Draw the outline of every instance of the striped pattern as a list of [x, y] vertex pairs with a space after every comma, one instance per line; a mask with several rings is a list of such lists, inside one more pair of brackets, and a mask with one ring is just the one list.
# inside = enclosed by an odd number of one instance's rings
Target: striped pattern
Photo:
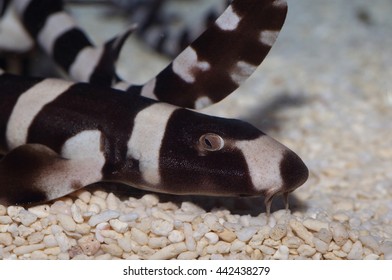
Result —
[[[288, 149], [252, 126], [241, 121], [219, 118], [202, 114], [117, 90], [81, 83], [71, 83], [67, 81], [51, 79], [29, 79], [3, 73], [0, 77], [0, 132], [3, 149], [9, 151], [0, 163], [0, 203], [6, 204], [42, 202], [59, 197], [90, 184], [101, 181], [111, 181], [120, 182], [144, 189], [177, 194], [232, 195], [246, 196], [265, 195], [269, 198], [278, 193], [290, 193], [307, 179], [307, 169], [298, 156]], [[218, 135], [221, 142], [218, 149], [208, 149], [208, 143], [201, 143], [203, 135]], [[15, 84], [21, 86], [11, 88]]]
[[[55, 60], [62, 67], [75, 78], [90, 83], [72, 82], [63, 80], [20, 77], [5, 73], [0, 68], [0, 147], [6, 154], [0, 162], [0, 203], [4, 205], [38, 203], [58, 198], [90, 184], [103, 181], [119, 182], [143, 189], [166, 193], [229, 196], [249, 196], [264, 195], [268, 212], [273, 197], [278, 194], [288, 194], [305, 182], [308, 176], [308, 170], [300, 158], [293, 152], [251, 125], [241, 121], [208, 116], [182, 107], [202, 108], [218, 101], [238, 87], [256, 68], [264, 58], [275, 40], [284, 20], [287, 7], [281, 0], [235, 0], [210, 28], [177, 56], [169, 66], [144, 86], [129, 86], [122, 80], [120, 86], [126, 90], [117, 90], [110, 87], [113, 82], [119, 82], [114, 69], [114, 64], [122, 45], [132, 29], [96, 48], [83, 32], [64, 11], [62, 1], [36, 0], [15, 0], [16, 8], [29, 32]], [[223, 48], [229, 44], [233, 48]]]
[[[120, 44], [115, 44], [113, 40], [101, 47], [95, 47], [81, 28], [77, 27], [71, 17], [64, 12], [62, 1], [58, 0], [15, 0], [18, 12], [26, 28], [48, 54], [74, 79], [122, 89], [126, 88], [128, 93], [141, 95], [178, 106], [199, 109], [220, 101], [234, 91], [252, 74], [265, 58], [276, 39], [278, 33], [284, 22], [287, 10], [287, 6], [279, 0], [234, 0], [216, 21], [190, 45], [181, 47], [182, 51], [166, 68], [144, 85], [133, 85], [125, 81], [119, 81], [114, 66], [123, 43], [129, 33], [119, 36]], [[142, 25], [141, 32], [153, 32], [150, 28], [153, 22], [147, 21]], [[152, 18], [164, 2], [158, 1], [152, 1], [152, 6], [158, 9], [148, 16]], [[156, 36], [161, 36], [162, 32], [155, 32]], [[165, 42], [160, 42], [158, 46], [163, 46]]]

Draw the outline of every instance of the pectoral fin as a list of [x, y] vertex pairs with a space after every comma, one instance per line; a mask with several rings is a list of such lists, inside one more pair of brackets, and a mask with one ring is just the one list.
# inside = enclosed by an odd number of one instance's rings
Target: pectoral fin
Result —
[[11, 151], [2, 158], [0, 162], [0, 204], [6, 205], [19, 204], [32, 204], [45, 202], [68, 194], [85, 186], [101, 180], [102, 176], [98, 163], [88, 159], [77, 159], [73, 160], [63, 158], [58, 154], [49, 148], [45, 146], [37, 144], [27, 144], [18, 147]]

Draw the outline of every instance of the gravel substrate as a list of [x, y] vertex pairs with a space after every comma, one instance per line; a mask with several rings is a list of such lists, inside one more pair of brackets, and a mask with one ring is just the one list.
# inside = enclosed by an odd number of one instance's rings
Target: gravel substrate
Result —
[[[281, 199], [274, 200], [273, 212], [268, 220], [264, 212], [263, 198], [247, 199], [226, 198], [180, 197], [132, 191], [128, 193], [115, 187], [102, 185], [89, 188], [49, 204], [29, 208], [0, 206], [0, 258], [7, 259], [392, 259], [392, 58], [391, 53], [392, 39], [391, 0], [379, 0], [375, 3], [364, 0], [351, 1], [289, 0], [289, 14], [279, 39], [263, 65], [242, 88], [222, 102], [205, 111], [211, 114], [247, 120], [293, 149], [304, 159], [311, 172], [308, 182], [290, 196], [290, 212], [285, 212]], [[132, 45], [133, 57], [125, 57], [121, 69], [135, 65], [145, 65], [142, 52]], [[128, 74], [146, 78], [152, 74], [134, 67]], [[151, 69], [156, 72], [165, 62], [157, 61]]]

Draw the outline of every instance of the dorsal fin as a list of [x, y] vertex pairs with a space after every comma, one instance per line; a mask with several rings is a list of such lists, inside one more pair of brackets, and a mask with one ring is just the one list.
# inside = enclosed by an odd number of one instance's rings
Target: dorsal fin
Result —
[[8, 153], [0, 161], [0, 204], [6, 205], [17, 204], [31, 204], [40, 203], [64, 196], [87, 185], [100, 181], [102, 176], [101, 171], [95, 162], [88, 159], [77, 159], [71, 160], [63, 158], [51, 149], [43, 145], [37, 144], [27, 144], [18, 147]]

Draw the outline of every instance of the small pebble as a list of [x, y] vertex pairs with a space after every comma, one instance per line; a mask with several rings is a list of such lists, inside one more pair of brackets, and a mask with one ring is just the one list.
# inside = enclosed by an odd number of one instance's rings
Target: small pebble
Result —
[[12, 244], [13, 240], [12, 235], [9, 233], [0, 233], [0, 245], [8, 246]]
[[154, 220], [151, 224], [151, 232], [159, 236], [168, 236], [171, 231], [172, 231], [174, 227], [173, 223], [163, 220]]
[[253, 234], [254, 236], [258, 230], [258, 228], [254, 227], [246, 227], [248, 228], [244, 228], [239, 231], [236, 232], [236, 234], [237, 238], [241, 241], [247, 242], [248, 241], [252, 238]]
[[105, 210], [99, 214], [92, 216], [89, 220], [88, 224], [91, 226], [95, 226], [98, 224], [109, 221], [109, 220], [118, 218], [120, 214], [119, 213], [118, 211], [109, 210]]
[[152, 237], [150, 238], [149, 239], [148, 244], [147, 244], [150, 248], [155, 249], [160, 249], [166, 247], [169, 243], [167, 238], [165, 237]]
[[337, 245], [341, 246], [345, 244], [349, 237], [349, 235], [344, 225], [338, 222], [331, 222], [330, 225], [329, 224], [331, 230], [333, 239], [336, 243]]
[[107, 253], [112, 256], [119, 257], [123, 254], [123, 250], [117, 244], [113, 243], [109, 244], [103, 244], [101, 245], [101, 249], [106, 253]]
[[363, 251], [363, 247], [361, 242], [360, 241], [356, 241], [352, 246], [351, 251], [348, 253], [347, 258], [350, 260], [358, 260], [362, 259]]
[[165, 260], [173, 258], [186, 251], [187, 251], [187, 247], [184, 241], [179, 243], [177, 243], [169, 245], [163, 248], [155, 253], [148, 258], [151, 260]]
[[20, 255], [31, 253], [34, 251], [43, 249], [45, 248], [45, 244], [41, 243], [40, 244], [26, 245], [18, 247], [16, 247], [13, 251], [15, 254]]
[[124, 232], [128, 231], [128, 227], [129, 227], [127, 223], [123, 222], [118, 219], [113, 219], [109, 221], [110, 226], [118, 233], [126, 233]]
[[80, 224], [84, 222], [84, 217], [83, 219], [82, 213], [80, 207], [75, 204], [72, 204], [71, 208], [71, 212], [73, 220], [77, 223]]
[[294, 219], [291, 219], [290, 221], [290, 225], [292, 229], [297, 235], [299, 237], [305, 241], [307, 245], [313, 246], [313, 234], [306, 229], [300, 222]]
[[101, 245], [99, 241], [92, 236], [84, 236], [77, 241], [79, 242], [77, 242], [84, 254], [88, 256], [94, 255], [99, 250]]
[[316, 237], [328, 244], [331, 242], [332, 238], [332, 233], [327, 229], [323, 228], [321, 229], [316, 233], [315, 234]]
[[310, 230], [317, 232], [318, 232], [322, 229], [328, 229], [328, 223], [324, 222], [314, 219], [313, 219], [310, 218], [303, 221], [303, 225]]
[[0, 224], [3, 224], [4, 225], [12, 223], [12, 219], [8, 216], [0, 216]]
[[297, 250], [298, 250], [299, 255], [305, 257], [309, 257], [313, 256], [316, 252], [316, 249], [312, 247], [307, 244], [303, 244], [299, 246]]
[[59, 214], [55, 215], [57, 216], [57, 219], [62, 227], [67, 231], [75, 231], [76, 229], [76, 224], [72, 217], [68, 215], [59, 213]]
[[132, 228], [131, 231], [131, 238], [139, 244], [141, 245], [145, 245], [147, 244], [149, 239], [147, 234], [144, 232], [136, 228]]
[[22, 209], [18, 214], [17, 216], [19, 217], [21, 223], [25, 226], [29, 226], [36, 221], [38, 217], [34, 214], [26, 210]]
[[282, 239], [287, 233], [287, 229], [286, 225], [281, 224], [277, 224], [271, 229], [269, 235], [272, 239], [277, 241]]
[[328, 246], [329, 248], [328, 244], [321, 240], [316, 237], [314, 237], [313, 242], [316, 250], [319, 252], [323, 254], [327, 252], [328, 250]]
[[184, 241], [185, 237], [184, 233], [181, 231], [177, 230], [173, 230], [173, 232], [172, 230], [168, 236], [168, 240], [173, 243], [176, 243]]
[[226, 229], [225, 229], [222, 231], [217, 233], [220, 239], [227, 242], [231, 242], [234, 241], [237, 237], [235, 233], [230, 230]]
[[50, 206], [48, 205], [40, 205], [32, 207], [31, 207], [27, 210], [37, 216], [39, 218], [45, 218], [49, 216], [50, 212]]
[[209, 232], [205, 234], [206, 239], [208, 240], [209, 244], [213, 244], [212, 245], [217, 243], [219, 241], [219, 237], [216, 233], [212, 232]]
[[289, 257], [289, 248], [283, 245], [280, 245], [278, 249], [273, 256], [273, 259], [280, 260], [287, 260]]
[[193, 237], [193, 230], [191, 224], [187, 223], [184, 223], [183, 227], [184, 231], [185, 239], [185, 243], [189, 251], [194, 251], [196, 248], [196, 243]]

